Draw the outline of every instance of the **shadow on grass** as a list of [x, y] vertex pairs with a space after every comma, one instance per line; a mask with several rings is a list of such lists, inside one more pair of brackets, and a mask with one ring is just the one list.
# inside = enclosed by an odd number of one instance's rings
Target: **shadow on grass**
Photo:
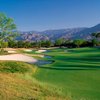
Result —
[[[45, 67], [46, 66], [41, 65], [43, 66], [40, 66], [40, 68], [48, 69], [61, 70], [96, 70], [100, 69], [100, 67], [97, 63], [97, 66], [96, 64], [92, 64], [88, 63], [90, 64], [86, 63], [86, 64], [83, 62], [78, 62], [77, 64], [73, 64], [73, 62], [69, 62], [72, 64], [65, 64], [67, 63], [64, 64], [58, 63], [49, 67], [49, 65]], [[55, 67], [56, 66], [58, 67]], [[62, 67], [61, 68], [61, 66], [62, 66]]]
[[[97, 70], [97, 68], [76, 68], [78, 67], [74, 68], [76, 67], [72, 68], [68, 67], [67, 68], [61, 67], [40, 67], [40, 68], [44, 69], [57, 70], [77, 70], [75, 71], [80, 70]], [[99, 67], [99, 69], [100, 69], [100, 68]]]
[[[55, 63], [53, 62], [52, 61], [51, 65], [45, 65], [47, 66], [43, 65], [40, 65], [39, 64], [40, 68], [46, 69], [59, 70], [96, 70], [100, 69], [100, 53], [98, 53], [100, 50], [99, 50], [95, 48], [92, 49], [90, 48], [83, 49], [85, 48], [81, 49], [77, 50], [79, 49], [76, 50], [72, 49], [74, 50], [68, 50], [71, 52], [76, 53], [80, 53], [80, 56], [76, 56], [78, 55], [74, 56], [72, 54], [70, 58], [70, 56], [63, 55], [59, 55], [54, 57]], [[91, 53], [93, 52], [97, 52], [97, 54], [95, 53]], [[87, 53], [86, 55], [82, 53]], [[84, 55], [81, 55], [82, 54]]]

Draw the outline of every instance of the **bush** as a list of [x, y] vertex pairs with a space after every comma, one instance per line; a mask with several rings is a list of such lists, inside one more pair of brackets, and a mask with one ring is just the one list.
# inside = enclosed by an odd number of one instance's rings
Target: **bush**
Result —
[[9, 53], [3, 49], [0, 50], [0, 55], [7, 55]]

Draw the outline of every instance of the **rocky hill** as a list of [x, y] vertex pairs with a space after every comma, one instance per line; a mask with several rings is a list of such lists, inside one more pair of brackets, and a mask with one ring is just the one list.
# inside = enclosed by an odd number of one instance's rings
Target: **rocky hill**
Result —
[[16, 38], [18, 39], [16, 40], [20, 40], [33, 41], [48, 40], [55, 40], [60, 38], [69, 39], [84, 39], [88, 40], [91, 39], [91, 33], [96, 32], [100, 32], [100, 24], [97, 25], [93, 27], [87, 28], [80, 27], [82, 28], [72, 28], [64, 29], [52, 30], [48, 30], [40, 32], [36, 31], [23, 32], [19, 32], [20, 34], [20, 36]]

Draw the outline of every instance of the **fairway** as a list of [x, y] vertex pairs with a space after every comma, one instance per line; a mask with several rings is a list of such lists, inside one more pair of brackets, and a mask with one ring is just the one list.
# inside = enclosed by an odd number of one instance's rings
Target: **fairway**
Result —
[[62, 88], [63, 94], [72, 99], [70, 100], [100, 100], [100, 49], [98, 48], [77, 48], [73, 49], [53, 49], [48, 52], [42, 54], [45, 54], [53, 57], [51, 58], [44, 58], [44, 60], [53, 60], [54, 62], [55, 63], [43, 65], [39, 66], [36, 72], [33, 76], [38, 80], [42, 82], [45, 82], [49, 84], [52, 84], [58, 87], [58, 88]]

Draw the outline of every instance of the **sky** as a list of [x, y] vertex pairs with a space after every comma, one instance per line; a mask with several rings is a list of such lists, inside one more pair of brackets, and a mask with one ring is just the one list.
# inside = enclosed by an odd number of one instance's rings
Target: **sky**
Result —
[[40, 31], [52, 29], [58, 29], [82, 27], [90, 27], [100, 23], [100, 0], [0, 0], [0, 12], [2, 12], [6, 14], [10, 17], [13, 18], [18, 28], [18, 30], [23, 31], [31, 31], [33, 30]]

